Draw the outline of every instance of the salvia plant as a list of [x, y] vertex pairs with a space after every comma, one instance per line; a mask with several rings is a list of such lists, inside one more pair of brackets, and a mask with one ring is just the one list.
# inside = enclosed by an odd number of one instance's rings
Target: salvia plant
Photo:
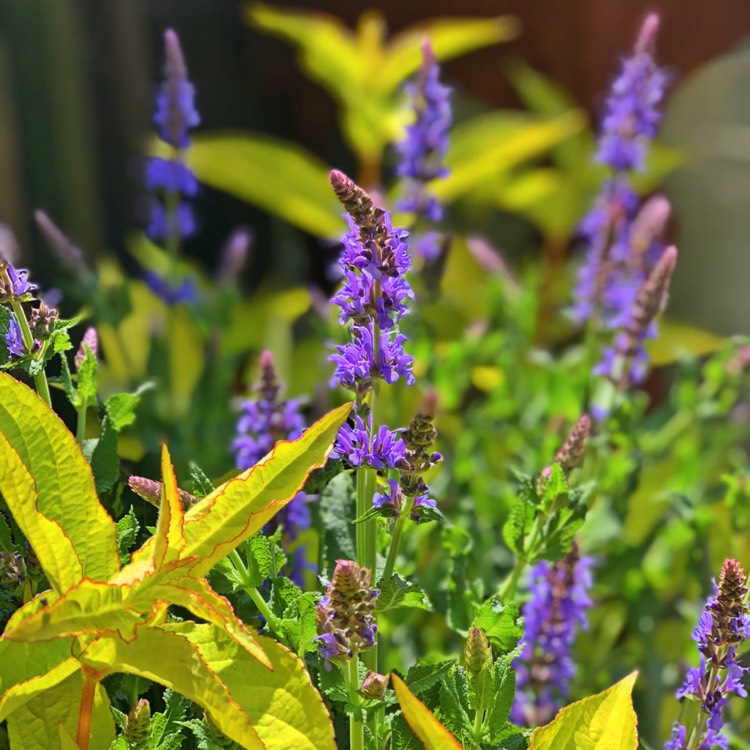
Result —
[[[510, 38], [517, 30], [510, 19], [439, 19], [390, 37], [379, 14], [364, 13], [354, 32], [332, 17], [253, 5], [248, 20], [298, 47], [302, 68], [335, 97], [357, 172], [352, 177], [283, 142], [261, 136], [200, 133], [199, 100], [176, 32], [164, 33], [165, 73], [156, 92], [153, 147], [141, 166], [150, 209], [129, 248], [142, 270], [130, 279], [119, 260], [100, 254], [94, 262], [41, 211], [34, 218], [61, 267], [62, 295], [45, 290], [19, 262], [6, 232], [0, 238], [0, 637], [0, 748], [110, 750], [181, 748], [567, 750], [746, 748], [750, 734], [746, 640], [750, 635], [747, 551], [750, 540], [750, 472], [746, 428], [750, 394], [750, 341], [712, 336], [663, 320], [678, 253], [667, 241], [670, 202], [656, 190], [669, 162], [656, 139], [670, 79], [656, 61], [659, 18], [648, 16], [607, 97], [597, 138], [555, 84], [521, 65], [509, 72], [529, 113], [488, 112], [463, 121], [460, 87], [442, 81], [441, 61]], [[321, 239], [340, 238], [335, 284], [327, 291], [267, 279], [248, 297], [238, 283], [253, 240], [249, 228], [229, 229], [213, 273], [196, 268], [185, 255], [182, 241], [202, 231], [195, 210], [201, 183], [238, 195]], [[571, 246], [570, 262], [513, 263], [454, 216], [481, 217], [489, 208], [515, 212], [555, 247]], [[528, 187], [551, 179], [570, 199], [531, 200]]]

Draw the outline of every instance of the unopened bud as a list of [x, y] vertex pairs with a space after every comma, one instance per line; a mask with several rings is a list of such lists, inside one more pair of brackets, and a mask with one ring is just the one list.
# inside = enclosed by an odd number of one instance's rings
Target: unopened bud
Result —
[[585, 452], [586, 444], [590, 431], [590, 419], [587, 414], [583, 414], [576, 423], [561, 448], [555, 456], [554, 461], [561, 466], [566, 477], [571, 470], [579, 465]]
[[[163, 486], [161, 482], [138, 476], [133, 476], [128, 477], [128, 485], [134, 493], [151, 504], [159, 508]], [[201, 499], [181, 489], [177, 489], [183, 510], [187, 511]]]
[[470, 678], [475, 677], [482, 671], [483, 665], [487, 664], [491, 666], [493, 662], [492, 648], [484, 632], [479, 627], [472, 627], [469, 631], [465, 644], [464, 651], [464, 661], [466, 670]]
[[651, 13], [645, 19], [642, 25], [635, 47], [635, 53], [641, 53], [646, 52], [653, 53], [660, 24], [660, 19], [657, 14]]
[[148, 741], [150, 734], [150, 721], [151, 715], [149, 701], [141, 698], [125, 717], [124, 734], [125, 738], [129, 745], [137, 748], [143, 745]]
[[89, 327], [85, 332], [78, 350], [75, 356], [74, 361], [76, 369], [79, 370], [86, 357], [86, 347], [90, 350], [95, 359], [98, 353], [98, 337], [96, 329], [93, 327]]
[[368, 671], [364, 678], [360, 692], [365, 697], [369, 699], [381, 701], [384, 699], [386, 690], [389, 682], [389, 675], [383, 675], [373, 671]]

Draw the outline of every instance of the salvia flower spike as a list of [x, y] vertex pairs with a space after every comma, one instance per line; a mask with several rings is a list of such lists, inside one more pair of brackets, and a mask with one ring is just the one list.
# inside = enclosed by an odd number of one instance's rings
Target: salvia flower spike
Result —
[[517, 678], [517, 690], [511, 713], [511, 720], [521, 726], [535, 726], [545, 724], [551, 720], [566, 698], [575, 669], [571, 651], [578, 630], [588, 626], [587, 612], [591, 604], [589, 593], [592, 583], [591, 568], [594, 560], [581, 556], [575, 547], [566, 557], [555, 563], [541, 561], [532, 568], [530, 575], [530, 598], [523, 608], [525, 634], [522, 640], [523, 652], [514, 662]]
[[740, 563], [728, 558], [723, 564], [718, 583], [714, 585], [714, 593], [708, 600], [693, 635], [700, 653], [699, 666], [689, 669], [683, 684], [676, 692], [677, 699], [689, 699], [699, 702], [701, 710], [691, 727], [679, 722], [674, 723], [671, 739], [665, 744], [665, 750], [685, 750], [696, 748], [728, 747], [728, 740], [720, 735], [724, 724], [722, 712], [732, 694], [747, 698], [747, 692], [743, 684], [743, 676], [749, 669], [740, 665], [737, 659], [737, 652], [742, 641], [750, 637], [750, 619], [747, 602], [747, 577]]
[[142, 698], [135, 705], [126, 716], [124, 724], [124, 736], [129, 746], [134, 747], [138, 747], [144, 744], [148, 740], [150, 733], [150, 729], [151, 711], [149, 701]]
[[[655, 136], [661, 120], [660, 106], [667, 85], [667, 76], [656, 64], [653, 56], [659, 17], [651, 15], [646, 18], [632, 56], [623, 61], [622, 71], [611, 87], [601, 128], [597, 160], [610, 168], [611, 174], [593, 208], [581, 224], [581, 233], [589, 248], [586, 260], [581, 268], [575, 293], [574, 316], [579, 322], [593, 321], [606, 328], [617, 328], [627, 314], [638, 288], [664, 248], [658, 241], [659, 231], [652, 231], [650, 245], [644, 250], [641, 228], [633, 225], [640, 201], [629, 185], [629, 175], [642, 170], [649, 143]], [[663, 213], [665, 200], [661, 199], [659, 210]], [[655, 223], [652, 229], [663, 229], [664, 220], [659, 228]]]
[[[170, 150], [168, 158], [152, 157], [147, 164], [146, 187], [160, 197], [153, 202], [147, 234], [152, 240], [164, 243], [170, 255], [176, 258], [182, 240], [194, 234], [196, 226], [192, 206], [188, 199], [196, 195], [198, 188], [197, 180], [185, 161], [185, 154], [190, 145], [189, 131], [201, 122], [195, 106], [195, 90], [188, 78], [186, 65], [177, 34], [169, 29], [164, 38], [166, 62], [165, 77], [157, 95], [154, 120], [159, 138]], [[164, 278], [152, 271], [146, 275], [146, 281], [152, 291], [170, 305], [193, 301], [198, 294], [193, 279], [185, 279], [178, 283]]]
[[360, 652], [372, 648], [376, 643], [377, 626], [375, 622], [374, 611], [379, 591], [370, 585], [370, 571], [354, 562], [346, 560], [338, 560], [326, 593], [317, 605], [316, 618], [320, 651], [325, 660], [326, 668], [330, 669], [330, 662], [338, 663], [354, 658]]
[[[293, 440], [300, 437], [306, 425], [301, 409], [301, 402], [297, 399], [282, 399], [283, 387], [278, 377], [271, 351], [265, 350], [260, 354], [260, 376], [254, 387], [254, 397], [244, 400], [235, 426], [236, 432], [232, 444], [236, 467], [242, 470], [251, 468], [270, 452], [279, 440]], [[273, 525], [283, 524], [288, 540], [295, 539], [299, 532], [309, 528], [311, 521], [307, 495], [301, 492], [276, 515]]]

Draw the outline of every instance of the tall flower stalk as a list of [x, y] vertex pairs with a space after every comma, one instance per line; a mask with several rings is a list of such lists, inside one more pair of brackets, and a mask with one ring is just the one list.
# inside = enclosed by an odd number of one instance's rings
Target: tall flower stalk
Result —
[[401, 210], [414, 214], [420, 236], [412, 243], [414, 254], [429, 264], [437, 260], [444, 246], [443, 238], [434, 225], [443, 218], [443, 209], [430, 187], [434, 180], [446, 177], [449, 173], [444, 161], [449, 145], [448, 136], [452, 121], [452, 115], [450, 99], [451, 89], [440, 82], [440, 69], [428, 39], [422, 46], [423, 62], [415, 79], [406, 86], [413, 114], [413, 122], [406, 127], [406, 137], [396, 145], [400, 156], [397, 173], [402, 180], [403, 196], [398, 205]]
[[[750, 636], [750, 612], [747, 601], [748, 595], [747, 578], [739, 562], [729, 558], [723, 564], [718, 583], [714, 587], [714, 593], [708, 600], [693, 635], [700, 654], [698, 667], [690, 668], [683, 684], [675, 695], [684, 703], [680, 719], [674, 723], [671, 737], [665, 745], [665, 750], [709, 750], [715, 747], [727, 749], [729, 741], [721, 734], [724, 724], [723, 711], [733, 693], [745, 699], [748, 695], [742, 681], [748, 669], [737, 662], [737, 652], [742, 641]], [[686, 706], [691, 703], [699, 705], [700, 711], [685, 711]]]
[[639, 214], [640, 200], [631, 187], [630, 178], [635, 173], [643, 171], [650, 142], [656, 135], [661, 118], [659, 106], [663, 98], [668, 78], [654, 60], [655, 41], [659, 25], [658, 16], [651, 14], [644, 22], [632, 55], [623, 61], [621, 71], [611, 87], [602, 124], [596, 159], [611, 171], [592, 209], [581, 225], [581, 233], [588, 246], [588, 254], [581, 268], [574, 296], [573, 317], [587, 325], [591, 349], [597, 349], [598, 335], [618, 329], [627, 318], [640, 288], [664, 250], [659, 238], [668, 217], [669, 205], [661, 196]]
[[[182, 240], [195, 233], [195, 222], [192, 205], [188, 199], [196, 195], [198, 188], [197, 180], [184, 160], [190, 145], [189, 131], [200, 123], [200, 117], [194, 105], [195, 90], [188, 78], [187, 69], [177, 34], [171, 30], [166, 30], [164, 40], [166, 61], [165, 77], [157, 95], [154, 119], [159, 139], [168, 149], [168, 157], [152, 157], [147, 164], [146, 187], [155, 194], [147, 234], [154, 242], [162, 242], [172, 262], [171, 274], [174, 274]], [[153, 292], [170, 304], [193, 300], [196, 295], [195, 283], [190, 277], [177, 284], [175, 278], [165, 278], [151, 271], [145, 278]]]
[[523, 608], [524, 625], [523, 652], [514, 663], [516, 674], [516, 694], [511, 713], [511, 721], [522, 726], [540, 726], [549, 722], [567, 698], [571, 681], [575, 674], [575, 665], [571, 652], [578, 631], [588, 627], [587, 612], [591, 604], [589, 593], [592, 583], [591, 568], [594, 560], [580, 556], [575, 547], [564, 559], [552, 564], [542, 560], [533, 567], [530, 574], [530, 598]]

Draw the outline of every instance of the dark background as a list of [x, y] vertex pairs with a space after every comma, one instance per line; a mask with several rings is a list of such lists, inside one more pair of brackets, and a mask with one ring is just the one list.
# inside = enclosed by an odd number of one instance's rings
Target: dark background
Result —
[[[352, 160], [337, 130], [335, 106], [326, 93], [299, 72], [291, 46], [261, 33], [241, 21], [244, 4], [235, 0], [0, 0], [0, 220], [13, 226], [25, 251], [25, 262], [34, 264], [43, 246], [30, 218], [34, 208], [45, 208], [90, 256], [107, 248], [122, 252], [125, 234], [142, 219], [139, 158], [150, 132], [152, 97], [162, 64], [161, 33], [169, 26], [179, 31], [197, 93], [204, 129], [231, 128], [265, 131], [298, 142], [332, 165], [347, 169]], [[645, 12], [656, 9], [662, 17], [658, 59], [672, 70], [677, 87], [695, 70], [739, 44], [750, 31], [747, 0], [662, 0], [650, 3], [633, 0], [389, 0], [371, 4], [328, 0], [298, 6], [335, 14], [353, 25], [362, 10], [377, 6], [393, 30], [434, 15], [516, 15], [522, 23], [522, 34], [512, 43], [488, 48], [444, 65], [444, 78], [461, 89], [462, 94], [498, 107], [518, 104], [503, 74], [503, 62], [518, 55], [565, 87], [596, 118], [606, 89], [616, 71], [619, 57], [630, 49]], [[209, 265], [230, 229], [237, 224], [253, 225], [261, 247], [269, 229], [269, 218], [248, 206], [206, 189], [198, 207], [202, 231], [188, 244], [187, 252]], [[259, 253], [248, 275], [261, 275], [269, 256]], [[52, 267], [34, 268], [37, 276], [52, 272]]]

